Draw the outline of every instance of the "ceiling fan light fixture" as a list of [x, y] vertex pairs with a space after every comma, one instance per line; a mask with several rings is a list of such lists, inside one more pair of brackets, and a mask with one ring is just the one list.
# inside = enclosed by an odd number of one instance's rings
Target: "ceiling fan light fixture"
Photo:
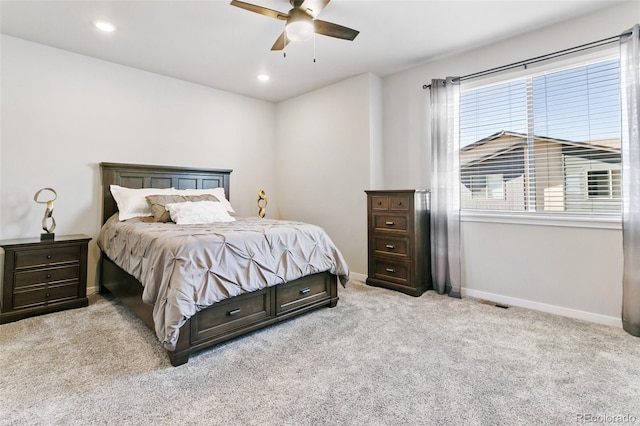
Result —
[[313, 25], [313, 19], [303, 18], [298, 18], [296, 19], [290, 19], [285, 28], [287, 32], [287, 38], [292, 41], [305, 41], [310, 39], [313, 35], [315, 29]]

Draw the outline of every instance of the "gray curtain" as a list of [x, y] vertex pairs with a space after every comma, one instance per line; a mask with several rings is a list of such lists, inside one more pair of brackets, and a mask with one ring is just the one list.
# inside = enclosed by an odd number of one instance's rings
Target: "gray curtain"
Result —
[[631, 31], [631, 35], [623, 36], [620, 41], [620, 60], [622, 115], [622, 138], [621, 143], [623, 183], [622, 193], [623, 254], [624, 259], [622, 316], [623, 328], [630, 334], [640, 337], [640, 139], [639, 135], [640, 107], [640, 37], [639, 26], [635, 25]]
[[431, 141], [432, 163], [431, 186], [431, 251], [432, 279], [435, 290], [440, 294], [448, 293], [450, 296], [460, 298], [461, 277], [460, 254], [460, 200], [458, 111], [459, 99], [459, 79], [450, 77], [445, 80], [438, 79], [432, 80], [430, 105], [431, 113]]

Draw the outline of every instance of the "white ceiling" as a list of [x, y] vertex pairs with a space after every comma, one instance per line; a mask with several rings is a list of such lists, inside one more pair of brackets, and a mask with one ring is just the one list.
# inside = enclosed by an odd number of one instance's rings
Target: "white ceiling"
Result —
[[[203, 85], [274, 102], [278, 102], [361, 73], [370, 72], [383, 77], [448, 53], [465, 50], [530, 31], [602, 8], [618, 0], [509, 0], [495, 1], [473, 0], [464, 1], [448, 0], [399, 1], [333, 0], [317, 18], [359, 30], [360, 34], [353, 42], [320, 36], [315, 39], [315, 64], [313, 60], [314, 41], [289, 44], [286, 59], [282, 53], [270, 51], [271, 46], [283, 30], [284, 22], [231, 6], [228, 0], [202, 1], [2, 1], [0, 5], [0, 33]], [[291, 8], [287, 0], [245, 0], [249, 2], [284, 12]], [[117, 31], [109, 34], [100, 32], [92, 26], [92, 22], [102, 19], [117, 25]], [[267, 72], [271, 77], [270, 82], [258, 82], [256, 75]]]

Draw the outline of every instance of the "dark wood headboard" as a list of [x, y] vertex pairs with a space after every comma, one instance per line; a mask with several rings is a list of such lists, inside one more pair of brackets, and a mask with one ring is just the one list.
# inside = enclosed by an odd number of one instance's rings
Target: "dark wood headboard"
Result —
[[116, 163], [108, 163], [104, 162], [100, 164], [102, 179], [102, 191], [103, 207], [102, 224], [117, 211], [117, 206], [110, 191], [110, 184], [131, 188], [168, 188], [173, 187], [177, 189], [207, 189], [223, 187], [227, 198], [229, 198], [229, 181], [231, 169], [213, 169], [149, 165]]

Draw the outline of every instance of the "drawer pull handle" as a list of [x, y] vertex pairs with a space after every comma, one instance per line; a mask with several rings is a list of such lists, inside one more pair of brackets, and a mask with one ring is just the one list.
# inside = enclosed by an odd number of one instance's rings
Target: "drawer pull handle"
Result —
[[50, 260], [52, 257], [52, 255], [47, 255], [46, 258]]
[[378, 205], [381, 206], [382, 204], [382, 202], [380, 201], [378, 201]]
[[308, 288], [304, 288], [300, 290], [300, 294], [304, 295], [305, 294], [309, 293], [310, 292], [310, 288], [306, 287]]
[[395, 249], [395, 246], [393, 245], [386, 245], [386, 248], [391, 250]]
[[52, 295], [50, 293], [46, 293], [45, 296], [46, 297], [48, 298]]
[[239, 314], [241, 311], [241, 309], [239, 308], [235, 309], [234, 309], [228, 312], [227, 315], [231, 316]]
[[395, 225], [395, 222], [391, 221], [386, 221], [385, 224], [389, 226], [391, 226]]
[[46, 277], [48, 279], [52, 278], [51, 277], [51, 274], [47, 274]]
[[391, 268], [386, 268], [386, 272], [393, 273], [395, 273], [395, 269]]
[[402, 202], [398, 202], [398, 206], [402, 206]]

